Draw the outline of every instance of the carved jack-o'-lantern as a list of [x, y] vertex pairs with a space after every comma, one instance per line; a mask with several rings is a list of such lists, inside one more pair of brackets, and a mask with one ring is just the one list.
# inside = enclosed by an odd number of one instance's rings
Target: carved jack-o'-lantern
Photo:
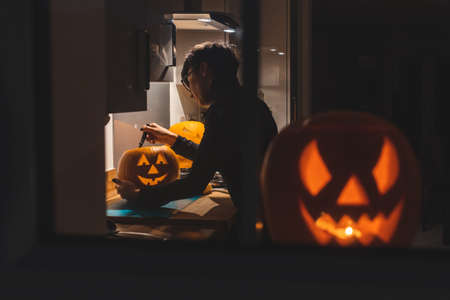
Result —
[[[205, 129], [203, 123], [196, 121], [185, 121], [172, 125], [169, 130], [187, 139], [192, 141], [197, 144], [200, 144]], [[192, 161], [182, 156], [178, 155], [177, 156], [180, 168], [192, 168]]]
[[401, 132], [389, 123], [367, 113], [345, 112], [333, 112], [314, 116], [302, 125], [294, 125], [286, 128], [277, 136], [271, 145], [264, 161], [261, 180], [266, 217], [272, 240], [283, 243], [309, 243], [321, 245], [356, 246], [407, 246], [413, 239], [419, 224], [419, 214], [421, 187], [420, 176], [416, 159], [410, 146]]
[[129, 150], [124, 152], [119, 162], [118, 173], [118, 178], [133, 182], [140, 188], [148, 186], [156, 186], [162, 184], [169, 183], [177, 179], [179, 175], [179, 167], [173, 150], [166, 146], [152, 146], [148, 147], [142, 147]]

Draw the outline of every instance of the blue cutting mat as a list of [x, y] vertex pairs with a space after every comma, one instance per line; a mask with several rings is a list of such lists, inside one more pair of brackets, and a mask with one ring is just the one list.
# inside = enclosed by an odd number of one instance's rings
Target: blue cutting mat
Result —
[[201, 196], [196, 196], [190, 198], [175, 200], [168, 203], [164, 205], [157, 209], [151, 210], [136, 210], [130, 209], [127, 205], [126, 201], [122, 199], [114, 204], [109, 205], [107, 210], [106, 215], [110, 217], [134, 217], [138, 218], [151, 217], [157, 217], [168, 218], [173, 212], [176, 208], [177, 210], [182, 209], [199, 198]]

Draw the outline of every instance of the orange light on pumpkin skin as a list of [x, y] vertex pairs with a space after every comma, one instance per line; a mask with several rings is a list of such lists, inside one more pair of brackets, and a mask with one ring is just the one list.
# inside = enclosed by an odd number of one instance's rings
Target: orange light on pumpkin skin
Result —
[[328, 213], [322, 212], [321, 216], [317, 219], [315, 223], [317, 227], [338, 238], [338, 239], [345, 240], [355, 237], [361, 237], [361, 232], [354, 227], [354, 221], [346, 215], [344, 215], [337, 224], [332, 217]]
[[163, 183], [169, 183], [177, 179], [179, 175], [179, 166], [174, 153], [168, 146], [150, 146], [148, 147], [142, 147], [128, 150], [123, 153], [119, 161], [118, 172], [118, 178], [122, 180], [127, 180], [132, 182], [140, 188], [157, 185]]
[[330, 241], [331, 237], [335, 237], [336, 242], [342, 246], [347, 246], [353, 243], [357, 239], [362, 245], [366, 246], [370, 244], [375, 236], [387, 244], [392, 237], [398, 224], [403, 207], [403, 198], [394, 208], [386, 218], [381, 212], [372, 220], [365, 213], [356, 221], [347, 215], [342, 216], [337, 223], [328, 213], [322, 212], [320, 217], [315, 222], [302, 202], [300, 200], [300, 210], [308, 227], [311, 231], [317, 242], [322, 245], [326, 245]]
[[362, 206], [370, 204], [368, 198], [364, 189], [359, 181], [356, 176], [352, 175], [349, 179], [338, 198], [337, 203], [338, 205], [349, 206]]
[[282, 244], [289, 243], [319, 245], [376, 247], [385, 246], [408, 247], [413, 241], [420, 220], [422, 179], [418, 162], [412, 147], [402, 131], [389, 121], [364, 112], [336, 111], [315, 114], [303, 121], [286, 127], [275, 137], [267, 151], [261, 172], [260, 181], [265, 208], [268, 229], [273, 241]]
[[159, 164], [165, 165], [169, 164], [168, 163], [164, 156], [160, 154], [158, 154], [156, 164], [161, 165]]
[[154, 167], [156, 166], [152, 165], [149, 170], [148, 173], [148, 174], [155, 175], [153, 174], [157, 174], [160, 172]]
[[305, 222], [307, 226], [310, 230], [318, 243], [323, 246], [328, 244], [332, 238], [332, 236], [325, 231], [320, 229], [315, 223], [314, 219], [312, 218], [304, 204], [300, 200], [300, 211]]
[[[168, 130], [191, 141], [197, 144], [200, 144], [205, 130], [203, 123], [196, 121], [182, 121], [171, 126]], [[192, 168], [192, 161], [180, 155], [176, 155], [180, 168]]]
[[150, 164], [144, 153], [143, 152], [137, 164], [137, 166], [148, 165]]
[[345, 230], [345, 233], [347, 236], [351, 236], [353, 234], [353, 230], [352, 227], [348, 226]]
[[332, 178], [330, 173], [322, 159], [318, 149], [317, 141], [313, 140], [306, 146], [300, 158], [299, 163], [300, 175], [303, 182], [310, 193], [315, 197], [322, 189]]
[[156, 178], [146, 178], [139, 175], [138, 174], [138, 178], [143, 185], [148, 186], [152, 186], [156, 185], [160, 183], [167, 178], [167, 174], [165, 174], [161, 176]]
[[[148, 186], [153, 186], [158, 184], [162, 182], [167, 177], [167, 173], [162, 175], [156, 178], [148, 178], [138, 175], [138, 178], [143, 185]], [[156, 163], [158, 165], [167, 165], [168, 163], [164, 156], [161, 154], [157, 154], [157, 158]], [[158, 169], [152, 164], [148, 172], [146, 172], [150, 175], [157, 175], [160, 173]], [[139, 166], [144, 165], [148, 165], [149, 163], [144, 154], [143, 153], [137, 165]]]
[[372, 173], [375, 179], [378, 189], [382, 195], [386, 194], [387, 192], [394, 184], [397, 181], [399, 173], [399, 162], [397, 152], [394, 145], [392, 143], [388, 138], [385, 138], [379, 158], [375, 166], [372, 171]]

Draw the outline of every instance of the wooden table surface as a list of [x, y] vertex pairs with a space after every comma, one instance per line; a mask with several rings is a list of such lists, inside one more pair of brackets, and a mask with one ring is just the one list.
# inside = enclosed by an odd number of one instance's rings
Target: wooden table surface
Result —
[[[193, 202], [194, 203], [207, 197], [218, 205], [207, 212], [203, 217], [195, 214], [172, 209], [164, 209], [169, 211], [169, 217], [155, 217], [107, 216], [107, 219], [115, 223], [118, 232], [113, 236], [116, 238], [153, 239], [172, 240], [194, 240], [225, 239], [236, 214], [236, 209], [231, 200], [229, 193], [222, 189], [214, 189], [211, 193], [202, 196]], [[107, 200], [108, 207], [121, 200], [120, 195]]]

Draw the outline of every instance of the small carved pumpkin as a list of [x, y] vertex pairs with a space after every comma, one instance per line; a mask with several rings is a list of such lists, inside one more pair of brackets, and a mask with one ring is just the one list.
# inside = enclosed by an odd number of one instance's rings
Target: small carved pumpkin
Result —
[[412, 150], [403, 134], [389, 123], [370, 114], [351, 112], [333, 112], [314, 116], [302, 125], [295, 125], [285, 128], [272, 142], [263, 164], [261, 181], [265, 210], [269, 231], [274, 241], [285, 243], [299, 243], [344, 246], [407, 246], [413, 239], [419, 224], [419, 215], [421, 184], [417, 162]]
[[[172, 125], [169, 130], [187, 139], [192, 141], [197, 144], [200, 144], [205, 130], [203, 123], [196, 121], [185, 121]], [[180, 155], [176, 155], [180, 168], [192, 168], [192, 161]]]
[[133, 182], [140, 188], [148, 186], [155, 186], [172, 182], [176, 180], [179, 176], [179, 166], [174, 151], [167, 146], [151, 146], [147, 147], [142, 147], [128, 150], [124, 152], [119, 162], [118, 173], [118, 179], [127, 180]]

